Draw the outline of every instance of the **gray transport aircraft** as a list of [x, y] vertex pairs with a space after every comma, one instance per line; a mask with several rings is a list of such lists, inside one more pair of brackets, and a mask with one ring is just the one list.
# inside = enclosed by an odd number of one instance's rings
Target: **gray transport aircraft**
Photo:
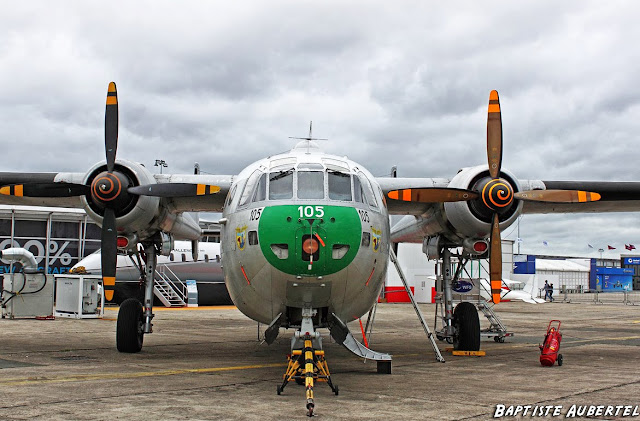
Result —
[[[122, 352], [140, 352], [145, 334], [152, 333], [153, 305], [153, 281], [158, 255], [170, 254], [175, 239], [192, 240], [194, 251], [202, 234], [199, 225], [187, 212], [222, 212], [221, 253], [225, 284], [236, 307], [249, 318], [268, 325], [264, 339], [271, 344], [282, 327], [295, 329], [289, 366], [277, 394], [292, 380], [305, 385], [308, 415], [314, 414], [313, 381], [326, 381], [336, 395], [339, 389], [331, 381], [318, 328], [328, 328], [333, 339], [358, 355], [378, 362], [378, 372], [391, 372], [391, 355], [370, 350], [355, 339], [346, 325], [371, 310], [381, 291], [394, 242], [421, 242], [428, 258], [442, 261], [446, 325], [438, 335], [451, 341], [456, 349], [473, 351], [480, 349], [479, 317], [474, 305], [465, 301], [453, 308], [451, 291], [468, 259], [488, 258], [493, 302], [499, 302], [502, 276], [501, 233], [523, 213], [600, 212], [636, 211], [640, 204], [640, 182], [595, 182], [522, 180], [502, 167], [502, 126], [498, 93], [490, 92], [487, 129], [487, 164], [462, 169], [451, 178], [376, 178], [362, 165], [343, 157], [322, 153], [312, 137], [303, 138], [291, 151], [257, 161], [235, 175], [153, 174], [141, 164], [116, 158], [118, 127], [118, 103], [115, 83], [109, 83], [106, 103], [105, 130], [106, 159], [83, 172], [33, 173], [0, 173], [0, 203], [81, 208], [101, 227], [102, 271], [106, 298], [112, 299], [118, 250], [137, 256], [144, 283], [144, 303], [132, 298], [123, 302], [119, 308], [116, 338], [117, 349]], [[391, 214], [407, 215], [391, 231], [389, 220]], [[452, 254], [460, 263], [452, 266]]]

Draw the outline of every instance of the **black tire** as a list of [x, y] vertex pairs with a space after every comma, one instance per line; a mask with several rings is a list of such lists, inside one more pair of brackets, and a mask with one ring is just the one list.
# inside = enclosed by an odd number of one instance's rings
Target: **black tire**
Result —
[[455, 334], [453, 342], [454, 350], [469, 351], [478, 351], [480, 348], [480, 326], [478, 314], [476, 307], [472, 304], [468, 302], [462, 302], [454, 309], [453, 323], [455, 330]]
[[562, 354], [559, 354], [557, 358], [558, 366], [562, 366], [563, 364], [563, 358]]
[[142, 329], [143, 323], [143, 312], [142, 305], [136, 298], [129, 298], [121, 304], [118, 314], [116, 336], [116, 344], [119, 352], [134, 353], [140, 352], [142, 348], [144, 334]]

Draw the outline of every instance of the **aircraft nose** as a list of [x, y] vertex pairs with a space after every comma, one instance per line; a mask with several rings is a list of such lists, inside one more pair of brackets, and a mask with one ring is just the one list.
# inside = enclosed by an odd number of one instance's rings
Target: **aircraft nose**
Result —
[[344, 206], [317, 205], [311, 206], [284, 205], [267, 207], [262, 211], [259, 222], [259, 229], [260, 246], [267, 261], [274, 267], [286, 273], [299, 276], [322, 276], [340, 271], [348, 266], [353, 260], [359, 249], [362, 235], [361, 220], [355, 208]]

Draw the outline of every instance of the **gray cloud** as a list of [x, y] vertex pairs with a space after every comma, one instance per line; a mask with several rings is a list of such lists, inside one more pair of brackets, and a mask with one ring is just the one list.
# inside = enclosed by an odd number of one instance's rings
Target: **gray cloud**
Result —
[[[407, 0], [398, 2], [278, 1], [267, 2], [117, 1], [102, 5], [78, 1], [51, 4], [41, 1], [6, 5], [0, 18], [0, 78], [4, 82], [0, 97], [0, 137], [3, 147], [3, 171], [82, 171], [103, 157], [104, 96], [110, 79], [118, 83], [120, 108], [120, 141], [118, 155], [152, 167], [155, 159], [166, 159], [170, 172], [191, 172], [195, 160], [208, 172], [235, 174], [253, 160], [289, 149], [295, 142], [287, 137], [306, 135], [309, 121], [314, 120], [314, 135], [330, 139], [320, 144], [327, 152], [346, 155], [368, 167], [375, 175], [386, 175], [394, 163], [403, 177], [451, 177], [461, 167], [485, 163], [486, 106], [490, 89], [500, 90], [505, 144], [503, 164], [520, 178], [539, 179], [639, 180], [637, 168], [640, 98], [636, 80], [640, 64], [639, 8], [630, 2], [615, 6], [594, 1], [458, 2], [454, 4]], [[595, 234], [608, 242], [633, 242], [635, 214], [591, 216], [524, 216], [521, 227], [528, 226], [523, 251], [534, 251], [543, 238], [570, 254], [579, 254]]]

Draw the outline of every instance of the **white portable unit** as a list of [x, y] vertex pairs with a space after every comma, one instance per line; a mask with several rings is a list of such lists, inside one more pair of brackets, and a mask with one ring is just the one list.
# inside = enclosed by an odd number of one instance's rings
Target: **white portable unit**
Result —
[[2, 309], [2, 318], [24, 318], [51, 317], [53, 314], [53, 289], [54, 279], [52, 275], [46, 275], [43, 273], [14, 273], [12, 274], [5, 274], [3, 278]]
[[59, 317], [80, 318], [102, 318], [104, 313], [104, 296], [101, 277], [94, 275], [75, 275], [65, 274], [56, 276], [56, 296], [55, 315]]

